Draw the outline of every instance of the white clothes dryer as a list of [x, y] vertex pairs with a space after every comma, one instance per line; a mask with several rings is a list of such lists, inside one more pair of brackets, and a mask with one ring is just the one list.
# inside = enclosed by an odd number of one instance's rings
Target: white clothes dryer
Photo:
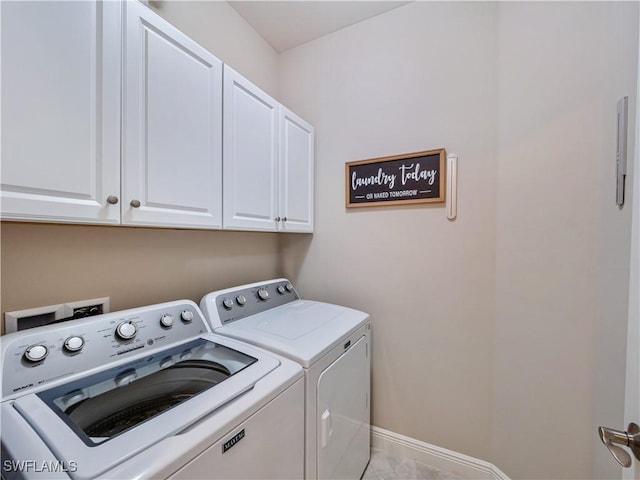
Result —
[[2, 401], [0, 405], [2, 428], [2, 478], [70, 479], [119, 478], [295, 479], [303, 477], [304, 397], [304, 372], [298, 364], [275, 354], [213, 333], [196, 304], [185, 300], [100, 315], [94, 317], [20, 331], [2, 337]]
[[305, 479], [356, 479], [361, 477], [369, 461], [370, 455], [370, 332], [369, 314], [349, 308], [332, 304], [300, 299], [295, 289], [286, 278], [249, 284], [210, 293], [201, 300], [201, 308], [216, 333], [253, 344], [298, 362], [305, 370]]

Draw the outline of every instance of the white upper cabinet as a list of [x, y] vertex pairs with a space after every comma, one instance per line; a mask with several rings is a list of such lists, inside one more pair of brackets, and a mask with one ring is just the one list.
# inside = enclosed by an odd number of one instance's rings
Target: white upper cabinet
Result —
[[2, 219], [75, 223], [118, 223], [120, 219], [120, 166], [121, 4], [116, 2], [0, 2], [2, 59], [1, 113], [2, 117], [1, 148], [1, 213]]
[[6, 220], [133, 225], [158, 227], [313, 232], [313, 128], [138, 1], [0, 1], [1, 35], [1, 161], [0, 171], [1, 219]]
[[223, 165], [224, 185], [223, 219], [224, 228], [237, 229], [277, 230], [279, 221], [277, 220], [278, 196], [278, 120], [279, 104], [272, 98], [225, 64], [224, 73], [224, 115]]
[[314, 184], [314, 128], [285, 107], [281, 105], [280, 126], [280, 200], [281, 230], [291, 232], [313, 232]]
[[122, 224], [206, 228], [221, 228], [222, 221], [222, 62], [139, 2], [127, 2], [126, 8], [125, 53], [124, 74], [123, 183]]
[[245, 229], [271, 231], [313, 232], [313, 163], [314, 133], [312, 127], [225, 64], [224, 74], [223, 153], [224, 190], [223, 223], [225, 229]]

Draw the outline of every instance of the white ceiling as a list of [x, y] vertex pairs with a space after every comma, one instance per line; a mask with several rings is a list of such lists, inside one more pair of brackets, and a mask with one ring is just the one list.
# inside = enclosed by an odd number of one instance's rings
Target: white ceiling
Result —
[[279, 53], [309, 41], [393, 9], [412, 2], [395, 0], [391, 1], [339, 1], [333, 0], [245, 1], [231, 0], [227, 2]]

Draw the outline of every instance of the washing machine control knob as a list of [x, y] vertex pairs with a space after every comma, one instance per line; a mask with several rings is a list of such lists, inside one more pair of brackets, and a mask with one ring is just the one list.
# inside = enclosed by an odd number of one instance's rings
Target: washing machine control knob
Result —
[[289, 292], [291, 292], [293, 289], [293, 285], [291, 283], [287, 283], [285, 286], [286, 290]]
[[137, 328], [136, 324], [132, 321], [124, 321], [119, 324], [116, 328], [116, 336], [123, 340], [128, 340], [134, 338], [137, 332]]
[[243, 306], [246, 304], [247, 300], [245, 296], [243, 295], [239, 295], [236, 297], [236, 301], [238, 305]]
[[32, 345], [27, 348], [24, 354], [25, 359], [31, 362], [38, 362], [44, 360], [49, 353], [48, 349], [45, 345], [39, 344], [35, 344], [37, 345]]
[[186, 310], [182, 310], [181, 315], [181, 320], [185, 323], [190, 323], [194, 320], [194, 315], [193, 311], [185, 309]]
[[230, 310], [232, 309], [234, 304], [232, 299], [228, 298], [224, 298], [222, 304], [223, 305], [225, 309]]
[[285, 293], [285, 287], [281, 285], [277, 287], [277, 292], [282, 295]]
[[79, 336], [72, 336], [67, 338], [64, 342], [64, 349], [69, 352], [73, 353], [78, 352], [84, 347], [84, 339]]
[[257, 295], [261, 300], [265, 301], [269, 299], [269, 293], [267, 289], [265, 288], [260, 288], [257, 293]]
[[173, 327], [173, 323], [174, 319], [172, 315], [168, 314], [163, 314], [160, 319], [160, 323], [162, 327], [169, 328]]

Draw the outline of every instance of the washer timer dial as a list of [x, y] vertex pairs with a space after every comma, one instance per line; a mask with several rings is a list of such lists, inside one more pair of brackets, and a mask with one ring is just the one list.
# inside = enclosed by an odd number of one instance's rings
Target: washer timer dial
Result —
[[124, 321], [119, 324], [116, 328], [116, 336], [123, 340], [128, 340], [134, 338], [137, 332], [137, 328], [136, 324], [132, 321]]
[[257, 293], [257, 295], [261, 300], [265, 301], [269, 299], [269, 293], [267, 289], [265, 288], [260, 288]]

